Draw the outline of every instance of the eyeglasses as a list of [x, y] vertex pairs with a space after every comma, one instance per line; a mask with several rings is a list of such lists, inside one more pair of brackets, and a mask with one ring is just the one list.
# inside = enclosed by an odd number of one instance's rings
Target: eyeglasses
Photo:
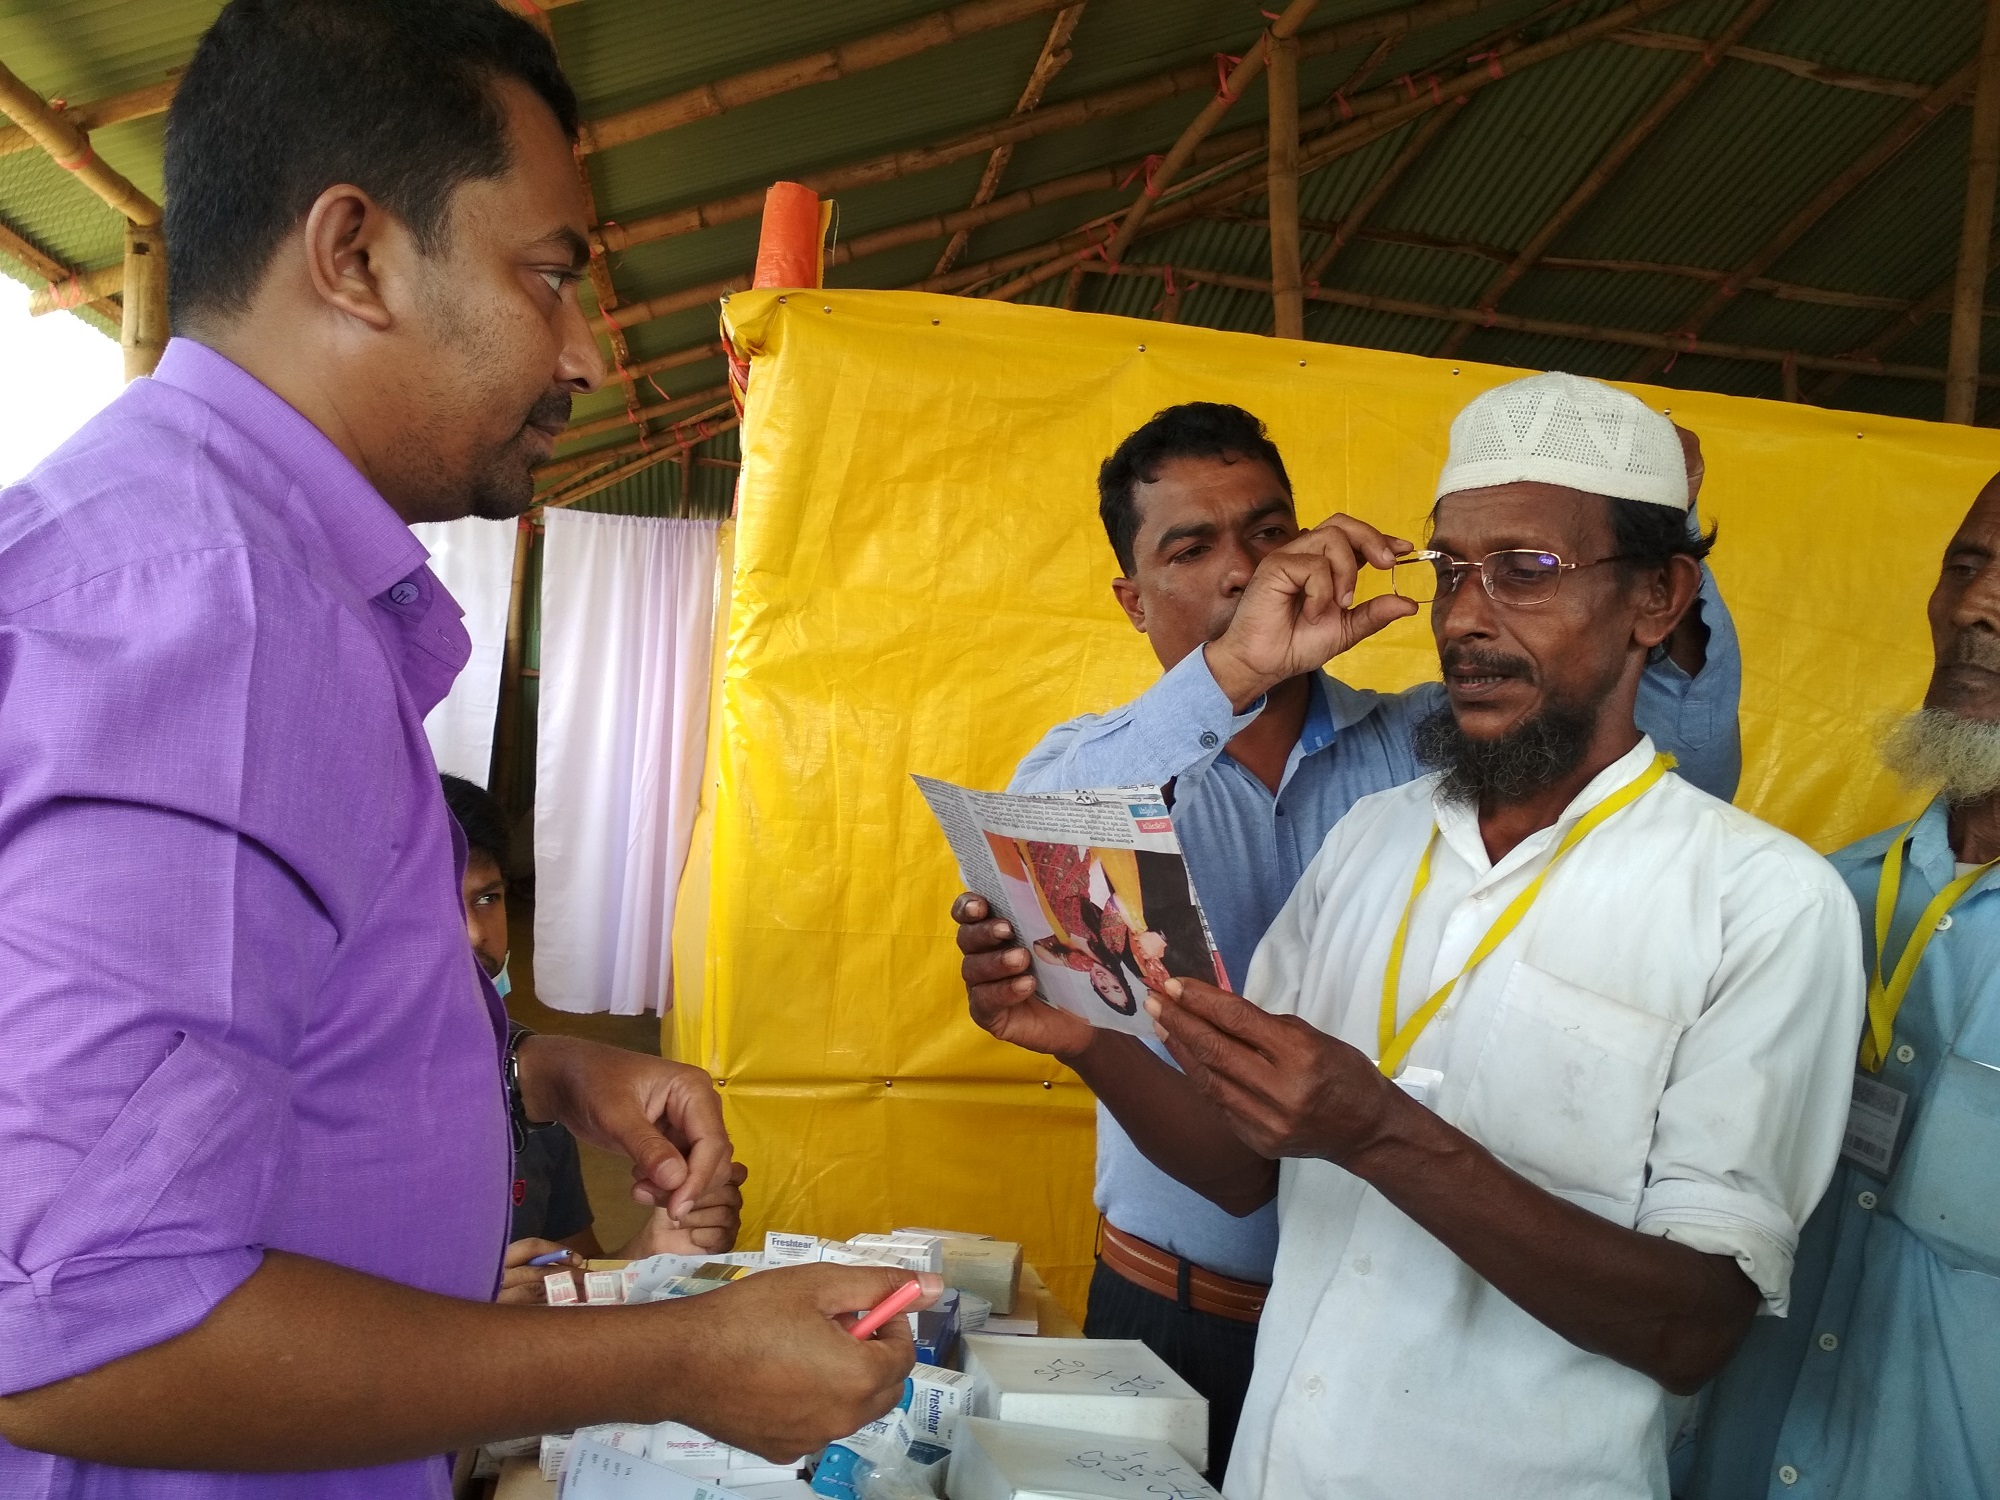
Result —
[[1436, 550], [1420, 550], [1396, 559], [1390, 572], [1393, 592], [1420, 604], [1453, 597], [1465, 573], [1476, 570], [1490, 599], [1508, 606], [1532, 606], [1554, 599], [1564, 573], [1628, 559], [1618, 555], [1585, 563], [1567, 562], [1555, 553], [1536, 550], [1506, 550], [1491, 553], [1476, 561], [1461, 561]]

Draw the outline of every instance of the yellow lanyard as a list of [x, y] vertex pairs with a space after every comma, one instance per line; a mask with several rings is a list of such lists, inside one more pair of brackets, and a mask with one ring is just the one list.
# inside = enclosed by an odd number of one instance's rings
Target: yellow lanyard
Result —
[[1883, 959], [1899, 892], [1904, 855], [1921, 814], [1902, 833], [1885, 856], [1878, 883], [1875, 911], [1875, 952], [1868, 992], [1868, 1027], [1860, 1046], [1859, 1063], [1866, 1071], [1879, 1072], [1887, 1058], [1894, 1023], [1924, 953], [1945, 913], [1985, 874], [2000, 862], [1998, 858], [1951, 880], [1926, 906], [1885, 984], [1883, 977]]
[[1608, 819], [1643, 796], [1676, 764], [1674, 757], [1662, 751], [1639, 777], [1618, 790], [1582, 817], [1562, 839], [1547, 864], [1534, 880], [1510, 903], [1485, 934], [1459, 973], [1437, 990], [1398, 1028], [1396, 1024], [1401, 970], [1411, 916], [1418, 899], [1428, 884], [1432, 854], [1439, 835], [1436, 824], [1424, 850], [1391, 948], [1384, 976], [1378, 1034], [1380, 1072], [1392, 1079], [1420, 1035], [1468, 973], [1492, 953], [1523, 920], [1555, 865], [1573, 848]]

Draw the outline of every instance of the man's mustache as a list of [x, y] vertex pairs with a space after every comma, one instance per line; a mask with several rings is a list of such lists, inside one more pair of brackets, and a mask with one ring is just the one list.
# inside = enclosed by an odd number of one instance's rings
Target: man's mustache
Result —
[[2000, 637], [1982, 629], [1969, 628], [1960, 630], [1951, 639], [1943, 655], [1941, 666], [1968, 666], [2000, 674]]
[[571, 393], [566, 390], [556, 389], [546, 393], [533, 404], [523, 424], [523, 430], [530, 426], [543, 428], [553, 432], [559, 432], [569, 424], [572, 402]]
[[1468, 646], [1453, 646], [1441, 653], [1441, 668], [1447, 674], [1458, 672], [1480, 675], [1518, 678], [1530, 682], [1536, 680], [1533, 665], [1526, 658]]

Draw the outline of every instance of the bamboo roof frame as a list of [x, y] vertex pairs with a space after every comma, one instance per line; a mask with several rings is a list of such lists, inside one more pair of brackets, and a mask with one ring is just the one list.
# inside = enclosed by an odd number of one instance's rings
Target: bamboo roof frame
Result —
[[[1267, 58], [1266, 78], [1269, 107], [1267, 126], [1267, 201], [1273, 289], [1273, 331], [1276, 337], [1295, 339], [1304, 338], [1299, 209], [1299, 135], [1298, 46], [1296, 38], [1267, 35], [1262, 46]], [[1169, 288], [1177, 312], [1179, 300]]]
[[1449, 104], [1428, 114], [1401, 149], [1337, 224], [1328, 227], [1328, 243], [1320, 248], [1303, 270], [1303, 281], [1306, 286], [1317, 286], [1345, 246], [1355, 238], [1370, 216], [1465, 108], [1472, 97], [1468, 94], [1455, 97]]
[[[1914, 329], [1951, 305], [1956, 282], [1956, 270], [1953, 275], [1924, 297], [1916, 300], [1885, 324], [1868, 340], [1849, 353], [1850, 358], [1869, 364], [1879, 361], [1880, 356]], [[1815, 388], [1810, 398], [1814, 403], [1825, 404], [1851, 377], [1847, 372], [1834, 372]], [[2000, 262], [2000, 237], [1996, 237], [1988, 245], [1988, 263]]]
[[[178, 85], [181, 69], [177, 68], [159, 82], [120, 94], [76, 105], [50, 100], [49, 107], [60, 114], [79, 131], [86, 134], [104, 127], [165, 112]], [[21, 126], [0, 127], [0, 156], [38, 148], [37, 139]]]
[[1945, 421], [1971, 425], [1976, 419], [1978, 395], [1977, 377], [1984, 331], [1982, 313], [1988, 270], [1987, 250], [1992, 230], [1996, 181], [2000, 181], [2000, 0], [1987, 0], [1978, 66], [1960, 240], [1954, 279], [1944, 410]]
[[127, 179], [98, 158], [87, 137], [62, 111], [54, 109], [0, 62], [0, 109], [39, 145], [55, 163], [130, 222], [146, 227], [158, 226], [162, 209]]
[[[1068, 46], [1085, 7], [1081, 0], [1058, 11], [1012, 115], [1025, 116], [1038, 108], [1050, 83], [1073, 58]], [[992, 199], [1013, 155], [1013, 144], [993, 147], [969, 207], [977, 208]], [[951, 237], [932, 272], [938, 276], [949, 270], [962, 252], [971, 232], [962, 230]]]
[[[1942, 368], [1916, 365], [1876, 365], [1848, 358], [1698, 339], [1692, 346], [1674, 334], [1615, 328], [1495, 313], [1492, 325], [1528, 333], [1778, 365], [1789, 363], [1800, 369], [1836, 370], [1942, 383], [1946, 374]], [[1487, 314], [1478, 307], [1455, 307], [1328, 288], [1310, 288], [1307, 299], [1434, 321], [1486, 323]], [[1269, 294], [1269, 279], [1176, 266], [1098, 263], [1085, 267], [1095, 274], [1162, 276], [1169, 273], [1186, 282]], [[2000, 388], [2000, 373], [1979, 376], [1981, 387]]]
[[[1828, 183], [1707, 298], [1684, 323], [1678, 335], [1691, 342], [1708, 322], [1731, 302], [1750, 278], [1762, 274], [1838, 203], [1906, 147], [1949, 105], [1959, 100], [1974, 84], [1979, 64], [1975, 56], [1915, 103], [1883, 137]], [[1633, 364], [1624, 378], [1634, 381], [1647, 380], [1672, 359], [1650, 352]], [[1801, 362], [1799, 368], [1818, 368]]]
[[[1713, 73], [1721, 56], [1725, 56], [1772, 7], [1776, 0], [1746, 0], [1711, 48], [1701, 51], [1607, 149], [1511, 261], [1496, 274], [1476, 301], [1480, 308], [1495, 308], [1503, 296], [1527, 274], [1546, 251], [1648, 140]], [[1439, 358], [1455, 358], [1473, 329], [1467, 324], [1455, 328], [1436, 352]]]
[[[0, 251], [49, 283], [49, 291], [65, 286], [80, 288], [76, 305], [84, 305], [115, 323], [121, 321], [122, 311], [118, 303], [111, 301], [109, 293], [97, 290], [97, 283], [85, 281], [86, 274], [63, 263], [8, 225], [0, 222]], [[118, 285], [122, 287], [123, 262], [118, 265]], [[45, 292], [31, 293], [31, 312], [34, 297], [49, 295]]]
[[729, 386], [725, 383], [671, 398], [663, 402], [592, 420], [572, 424], [557, 435], [556, 442], [560, 444], [630, 426], [637, 426], [716, 403], [728, 396]]

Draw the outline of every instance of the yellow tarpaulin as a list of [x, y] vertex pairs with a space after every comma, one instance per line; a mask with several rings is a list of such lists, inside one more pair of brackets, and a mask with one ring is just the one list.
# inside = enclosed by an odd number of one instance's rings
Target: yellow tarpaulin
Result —
[[[1092, 1248], [1092, 1101], [1059, 1067], [989, 1039], [966, 1019], [946, 909], [959, 878], [909, 772], [997, 788], [1050, 724], [1133, 697], [1159, 670], [1110, 597], [1115, 565], [1095, 515], [1095, 469], [1123, 436], [1161, 407], [1195, 398], [1235, 402], [1262, 416], [1283, 453], [1307, 524], [1344, 509], [1408, 536], [1419, 536], [1453, 413], [1472, 395], [1521, 371], [915, 293], [737, 293], [727, 308], [728, 335], [753, 362], [726, 632], [720, 646], [705, 833], [686, 876], [681, 909], [707, 917], [677, 944], [676, 1050], [716, 1074], [750, 1179], [747, 1237], [776, 1226], [839, 1234], [916, 1222], [1018, 1237], [1071, 1307], [1080, 1307]], [[1702, 510], [1722, 527], [1713, 565], [1742, 636], [1745, 769], [1738, 802], [1826, 851], [1909, 812], [1913, 805], [1876, 766], [1870, 742], [1882, 716], [1915, 704], [1929, 667], [1922, 610], [1946, 536], [2000, 460], [2000, 433], [1646, 387], [1641, 395], [1702, 435], [1709, 469]], [[1423, 617], [1398, 624], [1335, 667], [1349, 682], [1394, 689], [1437, 674]]]

